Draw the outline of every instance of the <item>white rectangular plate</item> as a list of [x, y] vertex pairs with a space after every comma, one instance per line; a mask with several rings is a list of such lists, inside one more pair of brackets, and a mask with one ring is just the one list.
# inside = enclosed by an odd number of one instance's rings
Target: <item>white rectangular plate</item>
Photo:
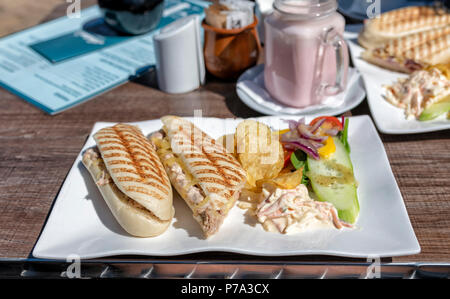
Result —
[[353, 62], [356, 67], [360, 72], [364, 81], [369, 105], [373, 118], [378, 129], [382, 132], [388, 134], [407, 134], [420, 133], [450, 129], [450, 120], [446, 120], [446, 115], [442, 115], [434, 120], [429, 121], [407, 120], [405, 117], [404, 109], [395, 106], [386, 101], [383, 97], [384, 91], [383, 86], [392, 84], [402, 77], [406, 77], [408, 75], [387, 70], [367, 62], [360, 57], [364, 49], [358, 45], [356, 39], [358, 34], [346, 32], [345, 37], [347, 38]]
[[[284, 235], [266, 232], [251, 216], [246, 216], [245, 211], [235, 206], [230, 212], [219, 232], [208, 239], [204, 239], [199, 225], [195, 222], [189, 209], [182, 199], [174, 191], [174, 204], [176, 211], [172, 224], [164, 234], [154, 238], [138, 238], [128, 235], [118, 224], [105, 203], [95, 184], [81, 162], [81, 153], [77, 158], [64, 183], [57, 197], [45, 227], [33, 251], [35, 257], [53, 259], [65, 259], [70, 255], [76, 254], [81, 258], [93, 258], [116, 255], [136, 255], [167, 256], [208, 251], [221, 251], [266, 256], [279, 256], [321, 254], [354, 257], [377, 256], [381, 257], [414, 254], [421, 251], [407, 214], [402, 197], [393, 175], [382, 143], [373, 124], [368, 116], [358, 116], [350, 118], [349, 133], [349, 142], [351, 146], [351, 157], [356, 178], [359, 183], [358, 194], [361, 211], [354, 230], [345, 229], [340, 231], [335, 229], [313, 231], [291, 235]], [[233, 133], [240, 119], [203, 118], [195, 124], [216, 139], [224, 134]], [[136, 123], [146, 135], [161, 128], [161, 120], [151, 120]], [[256, 118], [275, 129], [286, 128], [286, 124], [278, 117]], [[96, 123], [82, 151], [96, 144], [91, 135], [101, 128], [112, 125], [112, 123]], [[285, 119], [296, 119], [286, 115]]]

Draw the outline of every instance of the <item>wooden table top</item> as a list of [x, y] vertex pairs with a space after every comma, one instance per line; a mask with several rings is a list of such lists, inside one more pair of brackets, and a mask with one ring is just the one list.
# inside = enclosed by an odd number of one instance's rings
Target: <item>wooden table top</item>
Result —
[[[72, 109], [55, 116], [48, 115], [5, 90], [0, 89], [0, 258], [27, 258], [36, 242], [53, 202], [68, 172], [85, 141], [94, 123], [98, 121], [124, 122], [154, 119], [166, 114], [173, 114], [192, 117], [194, 109], [202, 109], [204, 116], [225, 117], [251, 117], [260, 115], [243, 104], [237, 96], [234, 82], [222, 82], [208, 77], [207, 84], [197, 91], [182, 95], [168, 95], [156, 90], [154, 74], [150, 73], [135, 81], [128, 83]], [[450, 262], [450, 131], [408, 135], [388, 135], [380, 134], [422, 250], [420, 254], [387, 259], [388, 262]], [[209, 253], [183, 257], [197, 260], [238, 259], [281, 260], [272, 258], [248, 257], [233, 254]], [[291, 261], [331, 261], [354, 260], [322, 256], [310, 257], [298, 257], [284, 258]], [[366, 101], [350, 112], [354, 115], [370, 114]], [[65, 11], [65, 7], [58, 7], [46, 19], [58, 17]]]

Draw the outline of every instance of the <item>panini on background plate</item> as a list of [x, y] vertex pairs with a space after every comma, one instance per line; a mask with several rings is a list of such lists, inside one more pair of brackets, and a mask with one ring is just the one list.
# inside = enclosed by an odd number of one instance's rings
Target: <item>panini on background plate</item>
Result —
[[423, 69], [431, 65], [440, 64], [445, 64], [450, 62], [450, 22], [447, 26], [416, 33], [387, 41], [379, 47], [368, 49], [362, 53], [362, 58], [369, 62], [391, 70], [407, 73], [411, 73], [414, 71]]
[[450, 14], [445, 11], [445, 9], [438, 9], [434, 7], [422, 6], [411, 6], [387, 12], [382, 14], [376, 18], [368, 19], [364, 21], [364, 28], [361, 32], [358, 38], [359, 45], [369, 49], [378, 47], [390, 40], [416, 33], [446, 26], [450, 24]]

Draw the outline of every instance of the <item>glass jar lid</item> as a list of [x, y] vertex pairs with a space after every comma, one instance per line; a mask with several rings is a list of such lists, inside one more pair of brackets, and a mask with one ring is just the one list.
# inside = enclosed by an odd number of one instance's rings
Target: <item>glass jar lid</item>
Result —
[[273, 7], [278, 11], [282, 13], [294, 16], [313, 17], [318, 17], [331, 14], [337, 10], [337, 4], [336, 0], [275, 0]]

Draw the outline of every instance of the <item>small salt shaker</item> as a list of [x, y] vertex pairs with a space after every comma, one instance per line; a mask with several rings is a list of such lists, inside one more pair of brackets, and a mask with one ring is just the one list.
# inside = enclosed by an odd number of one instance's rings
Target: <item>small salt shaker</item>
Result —
[[158, 85], [161, 90], [167, 93], [185, 93], [198, 88], [204, 83], [205, 75], [205, 68], [202, 50], [200, 32], [200, 20], [198, 15], [191, 15], [178, 20], [171, 23], [165, 27], [157, 34], [153, 36], [156, 60], [156, 69]]

